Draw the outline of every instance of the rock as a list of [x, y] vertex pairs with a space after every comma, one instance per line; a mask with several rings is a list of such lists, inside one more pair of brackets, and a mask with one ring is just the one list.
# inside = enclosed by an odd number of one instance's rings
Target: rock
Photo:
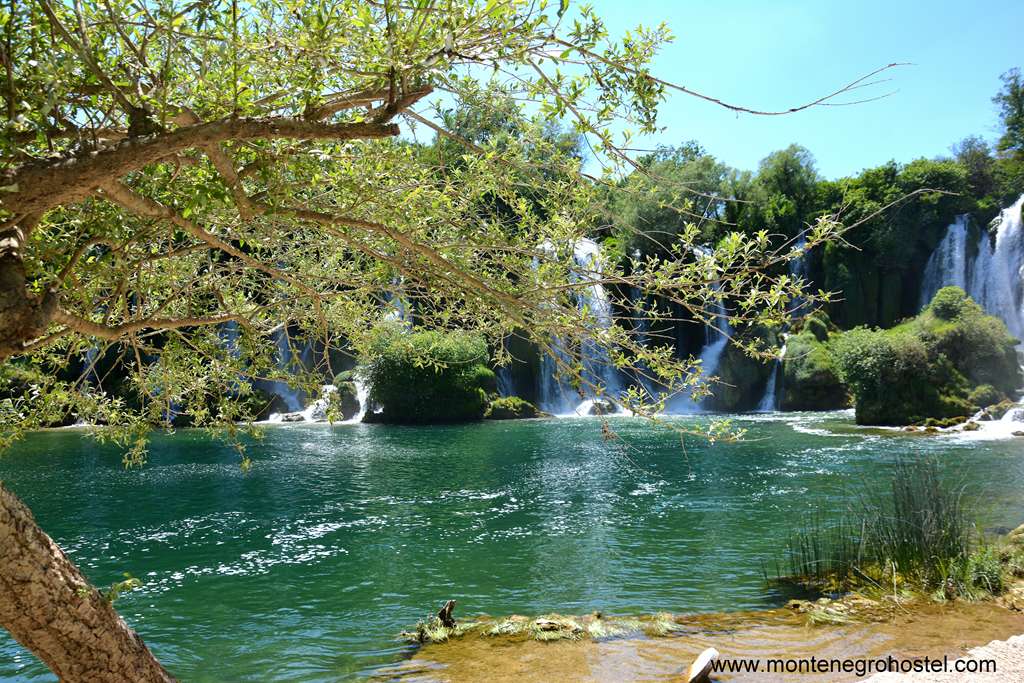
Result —
[[1012, 585], [1001, 595], [997, 598], [996, 603], [1004, 608], [1019, 612], [1024, 610], [1024, 582], [1018, 582]]
[[980, 430], [981, 427], [979, 423], [971, 421], [967, 421], [962, 427], [962, 431], [967, 432], [972, 432]]
[[696, 658], [687, 670], [684, 680], [688, 683], [710, 683], [710, 677], [712, 665], [719, 658], [720, 654], [718, 650], [714, 648], [707, 648]]
[[1024, 437], [1024, 430], [1018, 430], [1011, 432], [1012, 436], [1019, 437]]
[[1022, 524], [1007, 534], [1007, 539], [1010, 544], [1017, 545], [1024, 545], [1024, 524]]
[[917, 432], [921, 430], [917, 427], [913, 425], [908, 425], [902, 429], [902, 431], [907, 432]]
[[289, 423], [305, 422], [305, 417], [302, 412], [292, 412], [288, 413], [280, 414], [280, 422]]
[[837, 367], [827, 344], [823, 343], [812, 332], [808, 331], [787, 337], [781, 380], [782, 393], [780, 408], [785, 411], [841, 409], [850, 406], [849, 391], [839, 378]]
[[336, 406], [341, 415], [343, 420], [351, 420], [359, 414], [361, 407], [356, 387], [353, 381], [348, 381], [337, 385], [337, 392], [331, 398], [336, 402]]
[[611, 401], [594, 400], [587, 414], [597, 416], [604, 415], [611, 415], [616, 413], [616, 407]]
[[797, 599], [791, 599], [785, 604], [786, 608], [803, 613], [811, 609], [814, 605], [810, 601]]
[[541, 412], [532, 404], [516, 396], [509, 396], [496, 399], [491, 402], [485, 415], [486, 419], [502, 420], [513, 419], [526, 419], [535, 418], [541, 416]]

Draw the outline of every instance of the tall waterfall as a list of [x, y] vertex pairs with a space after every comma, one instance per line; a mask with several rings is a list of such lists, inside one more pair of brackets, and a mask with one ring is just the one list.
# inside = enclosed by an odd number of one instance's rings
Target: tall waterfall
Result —
[[[793, 247], [793, 252], [799, 252], [799, 256], [789, 261], [787, 265], [788, 273], [791, 278], [806, 280], [809, 274], [809, 265], [806, 250], [807, 243], [806, 230], [803, 230], [797, 237]], [[798, 297], [789, 302], [788, 308], [791, 313], [796, 313], [801, 311], [805, 306], [806, 302], [802, 297]]]
[[[280, 369], [292, 371], [299, 365], [306, 365], [308, 361], [307, 356], [312, 354], [312, 346], [308, 341], [301, 350], [298, 359], [294, 358], [291, 340], [286, 328], [282, 328], [274, 332], [273, 337], [275, 344], [277, 365]], [[286, 381], [275, 380], [266, 383], [266, 390], [280, 397], [289, 412], [303, 411], [305, 403], [305, 396], [303, 392], [292, 387]]]
[[[713, 287], [715, 293], [712, 319], [704, 326], [705, 341], [700, 354], [700, 370], [704, 378], [709, 378], [715, 375], [721, 363], [722, 357], [726, 350], [732, 331], [724, 301], [720, 294], [720, 286], [716, 283]], [[690, 395], [676, 397], [667, 403], [668, 412], [688, 414], [702, 411], [700, 401], [696, 400]], [[712, 253], [709, 249], [702, 247], [693, 247], [698, 259], [708, 258]]]
[[[596, 395], [593, 387], [603, 388], [603, 397], [615, 401], [621, 393], [622, 387], [619, 372], [611, 362], [608, 350], [599, 342], [589, 339], [581, 343], [580, 356], [583, 378], [585, 382], [584, 393], [589, 398], [581, 403], [577, 391], [561, 380], [566, 366], [572, 363], [569, 353], [563, 348], [556, 344], [552, 355], [546, 354], [541, 358], [538, 394], [540, 409], [553, 414], [571, 414], [589, 409]], [[612, 324], [612, 306], [606, 290], [599, 281], [602, 267], [599, 245], [591, 239], [583, 238], [574, 243], [573, 258], [576, 268], [570, 274], [570, 279], [575, 282], [591, 282], [587, 286], [580, 288], [576, 295], [578, 308], [588, 312], [599, 329], [608, 329]], [[548, 243], [541, 246], [546, 252], [551, 248]]]
[[755, 411], [758, 412], [772, 412], [778, 409], [780, 392], [780, 387], [783, 371], [783, 364], [787, 348], [784, 335], [782, 346], [778, 357], [774, 362], [770, 373], [765, 392]]
[[958, 217], [948, 228], [947, 232], [926, 265], [921, 294], [921, 307], [926, 306], [940, 287], [952, 285], [961, 287], [990, 314], [1001, 317], [1013, 335], [1019, 338], [1024, 337], [1024, 229], [1021, 216], [1024, 199], [1023, 194], [1013, 205], [1003, 210], [993, 223], [996, 230], [994, 244], [987, 231], [981, 231], [975, 249], [971, 248], [967, 216]]

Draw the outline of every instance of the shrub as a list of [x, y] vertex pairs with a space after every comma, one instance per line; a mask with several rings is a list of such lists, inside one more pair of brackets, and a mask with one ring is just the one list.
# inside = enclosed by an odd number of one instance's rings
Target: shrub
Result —
[[797, 335], [791, 335], [787, 340], [786, 355], [783, 362], [782, 396], [782, 409], [787, 410], [824, 410], [848, 407], [849, 403], [848, 392], [840, 378], [836, 364], [827, 346], [811, 331], [805, 326], [804, 331]]
[[482, 418], [488, 403], [487, 394], [496, 390], [496, 377], [486, 364], [489, 358], [486, 343], [482, 337], [463, 332], [428, 331], [407, 333], [397, 329], [387, 328], [382, 330], [374, 346], [367, 373], [371, 388], [370, 402], [381, 407], [380, 421], [395, 423], [420, 423], [468, 421]]
[[948, 286], [940, 289], [935, 295], [930, 303], [929, 308], [936, 317], [943, 320], [953, 320], [959, 317], [969, 302], [973, 303], [962, 289], [954, 286]]
[[900, 329], [885, 331], [856, 328], [833, 338], [830, 343], [841, 378], [855, 395], [856, 421], [861, 424], [899, 425], [922, 421], [929, 417], [944, 418], [965, 416], [972, 411], [964, 396], [967, 384], [945, 357], [930, 358], [927, 347], [917, 336]]
[[973, 405], [979, 408], [985, 408], [999, 403], [1006, 397], [990, 384], [983, 384], [973, 389], [968, 396], [968, 400]]
[[976, 588], [997, 595], [1002, 589], [1003, 568], [996, 555], [987, 547], [972, 549], [972, 531], [968, 512], [962, 504], [962, 490], [943, 482], [936, 460], [897, 462], [888, 496], [867, 492], [860, 497], [858, 506], [831, 525], [816, 521], [793, 535], [786, 547], [789, 574], [785, 576], [777, 569], [777, 579], [827, 590], [854, 590], [863, 584], [892, 586], [894, 582], [901, 582], [913, 588], [926, 591], [951, 589], [954, 595], [971, 595]]

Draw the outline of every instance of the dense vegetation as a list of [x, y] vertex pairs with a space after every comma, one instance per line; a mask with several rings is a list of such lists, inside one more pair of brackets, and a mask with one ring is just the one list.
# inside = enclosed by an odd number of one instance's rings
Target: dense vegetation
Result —
[[462, 332], [443, 333], [438, 331], [426, 331], [406, 334], [399, 328], [381, 334], [374, 347], [372, 359], [366, 371], [371, 390], [370, 403], [381, 408], [378, 421], [394, 423], [426, 423], [467, 421], [482, 418], [488, 406], [488, 395], [496, 392], [496, 376], [488, 366], [489, 355], [485, 340], [480, 336]]
[[800, 529], [787, 543], [785, 562], [776, 569], [778, 578], [824, 591], [856, 591], [887, 595], [909, 591], [923, 593], [938, 600], [982, 598], [1000, 594], [1013, 578], [1024, 570], [1024, 555], [1019, 547], [1009, 546], [1002, 552], [979, 535], [972, 525], [972, 512], [963, 501], [963, 489], [950, 483], [934, 459], [897, 463], [889, 492], [862, 492], [858, 503], [839, 517], [819, 520]]
[[[1015, 348], [1016, 342], [1000, 319], [988, 315], [958, 287], [945, 287], [938, 292], [929, 306], [918, 316], [888, 330], [857, 328], [835, 336], [830, 344], [840, 375], [855, 397], [857, 421], [863, 424], [900, 425], [924, 421], [928, 418], [967, 418], [976, 410], [1009, 397], [1024, 383]], [[986, 403], [977, 406], [971, 399]]]
[[888, 327], [917, 312], [922, 272], [926, 261], [956, 215], [969, 213], [981, 227], [1024, 192], [1024, 81], [1018, 68], [1003, 74], [1003, 87], [993, 99], [999, 110], [1000, 132], [994, 144], [974, 135], [952, 145], [949, 157], [887, 163], [846, 178], [827, 180], [819, 175], [811, 151], [796, 144], [768, 155], [753, 173], [729, 167], [696, 142], [663, 148], [640, 159], [641, 171], [631, 174], [606, 200], [605, 211], [613, 242], [621, 252], [666, 256], [673, 242], [689, 223], [699, 222], [701, 239], [714, 245], [734, 230], [751, 236], [761, 230], [798, 245], [800, 235], [821, 216], [838, 216], [847, 225], [859, 225], [840, 240], [809, 256], [804, 274], [820, 289], [838, 294], [826, 307], [829, 315], [842, 329], [862, 325]]

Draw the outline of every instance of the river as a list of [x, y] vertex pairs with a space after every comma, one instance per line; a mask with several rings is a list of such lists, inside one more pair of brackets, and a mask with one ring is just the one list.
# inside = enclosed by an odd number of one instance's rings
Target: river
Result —
[[[932, 455], [944, 463], [946, 476], [965, 485], [981, 526], [1014, 526], [1024, 520], [1024, 439], [970, 441], [968, 435], [925, 436], [855, 427], [849, 412], [736, 416], [736, 425], [750, 429], [744, 442], [707, 445], [626, 417], [610, 419], [618, 438], [607, 440], [594, 417], [413, 428], [376, 425], [285, 425], [267, 428], [264, 438], [247, 442], [254, 467], [243, 472], [234, 449], [197, 430], [154, 436], [147, 465], [127, 472], [116, 449], [98, 444], [75, 429], [35, 433], [0, 458], [0, 478], [30, 505], [38, 520], [99, 587], [111, 584], [128, 572], [142, 580], [143, 588], [118, 598], [116, 606], [171, 671], [187, 681], [335, 681], [371, 674], [410, 655], [396, 635], [451, 597], [459, 601], [455, 616], [560, 613], [634, 614], [754, 610], [779, 606], [789, 597], [764, 585], [764, 565], [773, 563], [793, 528], [816, 515], [835, 515], [866, 488], [886, 487], [896, 458]], [[4, 634], [0, 634], [0, 680], [51, 680], [45, 668]]]

